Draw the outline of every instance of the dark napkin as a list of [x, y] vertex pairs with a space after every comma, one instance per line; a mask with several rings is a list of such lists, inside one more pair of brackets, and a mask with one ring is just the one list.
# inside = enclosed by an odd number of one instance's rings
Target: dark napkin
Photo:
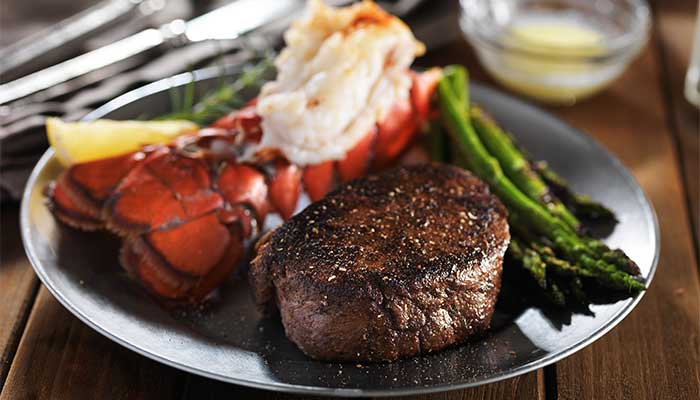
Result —
[[[245, 62], [254, 53], [260, 51], [260, 46], [274, 46], [280, 43], [281, 28], [273, 27], [262, 34], [246, 40], [222, 42], [213, 41], [199, 43], [180, 48], [150, 54], [131, 60], [127, 64], [117, 65], [86, 79], [98, 82], [76, 92], [62, 95], [9, 111], [7, 107], [0, 107], [0, 187], [0, 198], [2, 202], [19, 200], [31, 170], [48, 146], [43, 126], [46, 116], [60, 116], [66, 120], [78, 120], [98, 106], [130, 90], [148, 83], [180, 73], [215, 64], [219, 65]], [[455, 39], [460, 34], [457, 22], [458, 10], [458, 1], [427, 1], [412, 12], [405, 18], [418, 38], [426, 44], [429, 50], [436, 48]]]

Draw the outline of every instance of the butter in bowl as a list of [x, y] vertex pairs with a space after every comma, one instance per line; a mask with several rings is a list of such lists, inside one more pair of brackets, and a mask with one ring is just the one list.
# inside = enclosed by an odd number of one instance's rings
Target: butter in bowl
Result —
[[638, 53], [648, 39], [650, 28], [650, 14], [648, 4], [643, 0], [461, 0], [461, 12], [460, 25], [468, 41], [472, 44], [481, 63], [495, 79], [511, 90], [546, 103], [559, 104], [572, 104], [601, 90], [621, 74]]

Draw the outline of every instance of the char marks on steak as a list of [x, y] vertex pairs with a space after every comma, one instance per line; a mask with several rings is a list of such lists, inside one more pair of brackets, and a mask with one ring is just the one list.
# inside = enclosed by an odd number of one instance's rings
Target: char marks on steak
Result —
[[488, 329], [500, 287], [503, 256], [510, 241], [505, 208], [483, 182], [467, 171], [438, 163], [399, 168], [352, 181], [327, 195], [260, 240], [249, 274], [256, 301], [261, 307], [277, 307], [288, 337], [308, 355], [316, 359], [342, 361], [386, 361], [438, 350], [463, 341]]

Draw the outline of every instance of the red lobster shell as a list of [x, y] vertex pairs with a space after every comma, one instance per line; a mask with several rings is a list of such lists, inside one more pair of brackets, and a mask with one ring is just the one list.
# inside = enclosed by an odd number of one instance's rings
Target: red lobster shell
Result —
[[254, 164], [237, 162], [237, 156], [244, 147], [261, 139], [260, 119], [252, 103], [192, 135], [179, 138], [169, 145], [148, 146], [137, 152], [74, 165], [64, 171], [51, 186], [49, 199], [51, 208], [58, 219], [73, 227], [86, 230], [107, 229], [122, 238], [121, 264], [131, 276], [151, 292], [164, 299], [198, 303], [223, 282], [243, 258], [245, 240], [255, 235], [268, 213], [275, 212], [286, 220], [293, 214], [303, 188], [312, 201], [322, 198], [337, 181], [343, 182], [361, 176], [370, 170], [381, 169], [394, 162], [409, 147], [420, 128], [430, 116], [430, 98], [439, 77], [438, 69], [419, 74], [411, 73], [414, 78], [410, 98], [395, 103], [390, 113], [339, 161], [329, 161], [301, 168], [288, 162], [284, 157], [273, 152]]

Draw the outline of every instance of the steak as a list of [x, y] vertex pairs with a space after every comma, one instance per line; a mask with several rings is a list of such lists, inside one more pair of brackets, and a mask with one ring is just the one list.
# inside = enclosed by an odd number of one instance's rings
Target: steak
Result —
[[306, 355], [319, 360], [365, 362], [386, 361], [439, 350], [484, 332], [489, 327], [500, 286], [503, 257], [510, 239], [506, 209], [483, 182], [468, 172], [448, 165], [428, 164], [393, 169], [384, 173], [355, 180], [345, 184], [313, 204], [259, 241], [249, 274], [257, 305], [267, 309], [278, 309], [287, 335]]

